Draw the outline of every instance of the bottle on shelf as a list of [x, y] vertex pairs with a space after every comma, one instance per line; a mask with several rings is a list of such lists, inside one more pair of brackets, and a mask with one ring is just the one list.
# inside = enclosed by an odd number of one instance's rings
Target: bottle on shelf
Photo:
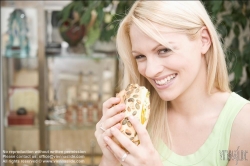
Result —
[[93, 103], [92, 102], [88, 102], [87, 109], [88, 113], [87, 111], [87, 118], [88, 124], [92, 125], [94, 122], [94, 110]]
[[108, 93], [112, 90], [111, 89], [112, 84], [111, 86], [112, 80], [111, 81], [112, 75], [112, 73], [109, 68], [110, 67], [106, 67], [106, 69], [104, 70], [102, 75], [103, 79], [103, 86], [102, 84], [103, 88], [102, 86], [103, 92]]
[[77, 123], [78, 125], [82, 125], [83, 123], [83, 111], [82, 113], [83, 106], [82, 102], [78, 102], [77, 108], [76, 112], [77, 110]]
[[101, 119], [102, 115], [102, 103], [101, 98], [102, 100], [102, 96], [99, 92], [98, 97], [97, 107], [98, 111], [98, 121]]

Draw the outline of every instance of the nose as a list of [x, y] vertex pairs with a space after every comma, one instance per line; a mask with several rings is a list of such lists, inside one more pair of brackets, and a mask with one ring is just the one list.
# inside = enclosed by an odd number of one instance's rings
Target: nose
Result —
[[163, 67], [162, 63], [163, 62], [158, 59], [148, 59], [147, 62], [146, 66], [145, 75], [148, 77], [156, 77], [161, 74], [161, 71], [162, 73], [164, 67]]

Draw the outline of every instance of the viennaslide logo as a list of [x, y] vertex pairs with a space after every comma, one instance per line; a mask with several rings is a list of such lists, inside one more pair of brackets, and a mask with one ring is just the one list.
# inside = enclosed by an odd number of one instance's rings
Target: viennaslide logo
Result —
[[219, 150], [220, 155], [220, 159], [222, 160], [226, 160], [231, 161], [229, 160], [234, 160], [236, 161], [236, 165], [237, 165], [239, 161], [244, 161], [248, 160], [247, 157], [247, 155], [248, 151], [246, 150], [239, 150], [240, 147], [238, 146], [237, 150]]

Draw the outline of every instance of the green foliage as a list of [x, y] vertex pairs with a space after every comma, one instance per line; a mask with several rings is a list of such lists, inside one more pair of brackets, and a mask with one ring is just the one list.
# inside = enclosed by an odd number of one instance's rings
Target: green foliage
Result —
[[[234, 77], [231, 83], [232, 90], [236, 92], [246, 98], [250, 100], [250, 32], [247, 33], [247, 37], [242, 35], [246, 28], [250, 28], [250, 1], [237, 1], [233, 0], [229, 1], [228, 0], [212, 1], [202, 0], [209, 14], [217, 27], [218, 31], [222, 38], [222, 42], [226, 40], [231, 36], [233, 36], [230, 42], [230, 44], [226, 50], [226, 56], [230, 74], [234, 73]], [[243, 76], [243, 72], [246, 73], [246, 80], [242, 83], [241, 81]], [[219, 19], [220, 16], [223, 19]]]
[[129, 0], [127, 1], [119, 1], [119, 2], [116, 9], [115, 14], [112, 14], [111, 17], [111, 21], [107, 23], [104, 23], [102, 28], [103, 28], [102, 32], [101, 33], [100, 40], [103, 41], [108, 41], [114, 37], [117, 31], [120, 20], [124, 18], [125, 14], [130, 8], [134, 2], [134, 1]]
[[[91, 28], [87, 31], [86, 39], [87, 45], [90, 46], [98, 39], [102, 41], [108, 41], [112, 40], [116, 33], [118, 26], [119, 20], [123, 18], [124, 14], [132, 5], [134, 1], [119, 1], [118, 5], [115, 12], [113, 13], [110, 11], [104, 11], [104, 8], [111, 7], [111, 9], [115, 6], [114, 1], [115, 0], [100, 0], [96, 1], [80, 0], [75, 0], [63, 8], [63, 10], [59, 13], [59, 17], [62, 23], [63, 22], [67, 20], [72, 19], [73, 19], [72, 14], [73, 12], [77, 12], [79, 14], [80, 18], [80, 24], [83, 25], [88, 26], [88, 25], [91, 20], [91, 12], [94, 11], [97, 13], [97, 17], [94, 23]], [[109, 21], [105, 21], [108, 19], [109, 17]]]

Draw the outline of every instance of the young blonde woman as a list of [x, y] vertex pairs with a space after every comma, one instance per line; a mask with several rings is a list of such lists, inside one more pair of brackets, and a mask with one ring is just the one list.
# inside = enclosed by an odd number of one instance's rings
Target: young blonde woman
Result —
[[[95, 135], [103, 154], [100, 166], [185, 166], [224, 166], [229, 165], [250, 166], [250, 103], [230, 90], [224, 53], [217, 33], [203, 5], [198, 1], [136, 1], [125, 18], [121, 21], [117, 36], [117, 47], [119, 55], [124, 65], [124, 87], [129, 83], [137, 83], [148, 88], [151, 94], [151, 113], [147, 129], [144, 129], [137, 119], [130, 117], [129, 119], [137, 132], [141, 142], [138, 146], [133, 143], [119, 131], [120, 126], [119, 121], [125, 116], [121, 111], [125, 108], [124, 104], [119, 104], [120, 98], [109, 98], [103, 105], [103, 116], [96, 126]], [[127, 149], [121, 149], [111, 138], [116, 138]]]

